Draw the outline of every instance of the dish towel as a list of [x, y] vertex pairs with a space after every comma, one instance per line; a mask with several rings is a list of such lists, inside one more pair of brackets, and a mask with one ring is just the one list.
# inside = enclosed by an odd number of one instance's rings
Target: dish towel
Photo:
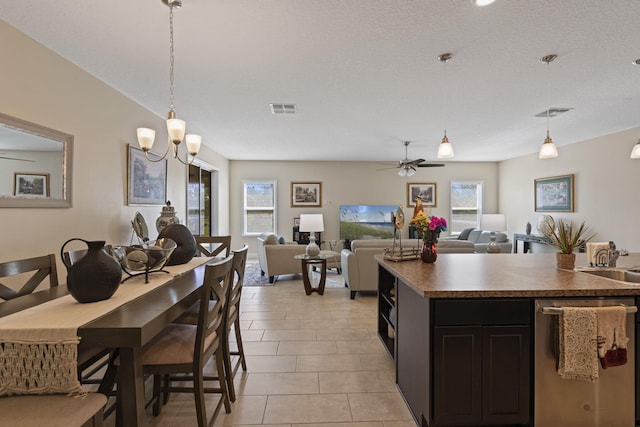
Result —
[[578, 307], [563, 307], [561, 319], [559, 319], [559, 340], [558, 373], [562, 379], [575, 379], [586, 380], [594, 382], [598, 377], [599, 365], [597, 347], [597, 317], [596, 308]]
[[625, 326], [627, 313], [625, 306], [613, 306], [611, 307], [601, 307], [597, 308], [597, 323], [598, 355], [601, 367], [605, 369], [609, 367], [620, 366], [627, 363], [627, 344], [629, 340], [626, 334], [626, 330]]

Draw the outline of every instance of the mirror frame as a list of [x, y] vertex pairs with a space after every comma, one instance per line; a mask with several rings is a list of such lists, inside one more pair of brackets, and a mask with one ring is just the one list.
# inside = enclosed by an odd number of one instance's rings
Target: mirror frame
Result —
[[13, 208], [67, 208], [72, 207], [72, 183], [73, 135], [68, 134], [23, 120], [0, 113], [0, 124], [16, 131], [35, 135], [57, 141], [63, 143], [63, 160], [62, 198], [30, 198], [11, 196], [0, 196], [0, 208], [6, 207]]

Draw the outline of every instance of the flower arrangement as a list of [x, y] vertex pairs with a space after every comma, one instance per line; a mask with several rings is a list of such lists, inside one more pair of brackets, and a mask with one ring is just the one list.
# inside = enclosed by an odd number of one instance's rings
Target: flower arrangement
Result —
[[435, 243], [441, 232], [447, 230], [447, 223], [445, 218], [433, 216], [429, 216], [422, 211], [420, 211], [411, 219], [410, 224], [416, 227], [416, 231], [424, 242], [431, 241]]

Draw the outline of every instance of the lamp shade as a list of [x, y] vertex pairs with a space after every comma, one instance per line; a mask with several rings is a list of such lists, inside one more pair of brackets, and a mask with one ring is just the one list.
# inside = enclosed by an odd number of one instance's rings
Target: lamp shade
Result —
[[498, 232], [505, 231], [507, 227], [506, 224], [506, 218], [504, 214], [483, 214], [481, 220], [481, 228], [484, 230]]
[[639, 140], [634, 146], [631, 153], [630, 158], [635, 159], [636, 159], [640, 158], [640, 138]]
[[304, 232], [324, 232], [323, 214], [300, 214], [300, 220], [299, 231]]
[[445, 134], [445, 136], [440, 144], [439, 144], [437, 157], [440, 158], [450, 158], [454, 157], [454, 153], [452, 145], [447, 138]]

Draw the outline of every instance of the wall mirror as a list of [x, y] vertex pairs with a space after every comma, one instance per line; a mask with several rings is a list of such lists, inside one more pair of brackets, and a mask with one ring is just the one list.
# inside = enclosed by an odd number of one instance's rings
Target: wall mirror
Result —
[[29, 207], [52, 208], [72, 206], [72, 170], [73, 136], [68, 134], [6, 115], [0, 113], [0, 207], [11, 207], [22, 208]]

